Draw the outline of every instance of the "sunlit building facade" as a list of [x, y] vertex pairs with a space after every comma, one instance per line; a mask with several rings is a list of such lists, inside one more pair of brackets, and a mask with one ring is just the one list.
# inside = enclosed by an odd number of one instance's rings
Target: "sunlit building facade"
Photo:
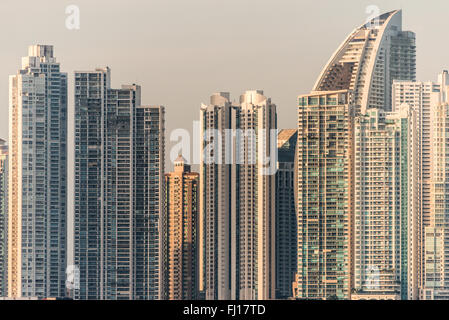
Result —
[[165, 264], [166, 298], [170, 300], [194, 300], [198, 299], [198, 206], [198, 197], [199, 177], [198, 173], [192, 172], [190, 166], [181, 155], [174, 161], [174, 171], [170, 173], [165, 174], [166, 210], [166, 245], [167, 251]]
[[430, 203], [430, 214], [427, 223], [423, 225], [424, 238], [423, 251], [423, 269], [421, 299], [428, 300], [432, 300], [449, 299], [449, 201], [448, 197], [449, 191], [449, 181], [447, 175], [449, 168], [449, 139], [448, 135], [449, 129], [449, 73], [445, 70], [439, 77], [440, 91], [432, 94], [431, 127], [431, 150], [432, 160], [431, 164]]
[[238, 180], [239, 189], [238, 210], [239, 217], [238, 221], [239, 229], [238, 244], [239, 298], [243, 300], [262, 300], [275, 299], [275, 203], [277, 136], [277, 118], [276, 105], [259, 90], [247, 91], [240, 97], [240, 128], [245, 136], [237, 147], [240, 160]]
[[275, 295], [275, 212], [276, 130], [276, 106], [259, 90], [245, 92], [240, 98], [239, 104], [231, 103], [229, 93], [217, 93], [212, 96], [210, 105], [202, 105], [200, 120], [201, 133], [200, 190], [200, 256], [202, 267], [200, 274], [200, 283], [206, 299], [272, 299]]
[[379, 299], [401, 299], [401, 294], [406, 297], [409, 270], [408, 257], [410, 252], [409, 247], [409, 223], [418, 217], [419, 207], [417, 188], [418, 168], [417, 154], [416, 115], [414, 109], [404, 104], [399, 112], [387, 113], [380, 109], [368, 109], [366, 115], [362, 115], [356, 118], [354, 133], [355, 146], [354, 151], [354, 169], [355, 173], [354, 196], [354, 273], [353, 290], [357, 297], [375, 297]]
[[[227, 158], [225, 150], [226, 142], [226, 130], [235, 130], [239, 127], [238, 116], [238, 107], [231, 102], [229, 93], [225, 92], [212, 94], [209, 105], [203, 104], [200, 110], [200, 148], [199, 226], [199, 258], [200, 262], [199, 279], [199, 288], [204, 298], [208, 300], [222, 300], [237, 299], [236, 289], [238, 273], [237, 267], [237, 242], [236, 244], [238, 209], [236, 205], [238, 195], [237, 164]], [[211, 146], [217, 152], [207, 154], [207, 151]]]
[[53, 46], [43, 45], [29, 46], [29, 56], [22, 58], [22, 67], [16, 75], [9, 77], [9, 175], [8, 208], [9, 212], [8, 223], [8, 296], [16, 298], [25, 297], [63, 297], [66, 292], [65, 288], [67, 256], [67, 94], [67, 74], [60, 72], [60, 66], [53, 54]]

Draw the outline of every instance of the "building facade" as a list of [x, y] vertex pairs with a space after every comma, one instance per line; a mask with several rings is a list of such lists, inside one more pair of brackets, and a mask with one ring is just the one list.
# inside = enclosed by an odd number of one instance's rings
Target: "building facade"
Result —
[[[237, 177], [238, 171], [236, 163], [228, 159], [223, 146], [226, 146], [226, 130], [236, 130], [239, 124], [238, 119], [238, 106], [231, 104], [229, 92], [213, 93], [209, 105], [202, 104], [200, 111], [201, 149], [200, 154], [199, 221], [199, 257], [200, 261], [199, 286], [204, 298], [208, 300], [222, 300], [237, 299], [236, 290], [238, 272], [237, 267], [237, 244], [235, 240], [237, 233], [237, 208], [236, 204], [238, 194], [237, 185]], [[218, 150], [211, 154], [209, 148]]]
[[29, 56], [22, 58], [22, 67], [16, 75], [10, 77], [9, 82], [9, 156], [9, 166], [8, 273], [8, 293], [10, 297], [65, 297], [67, 241], [67, 128], [67, 74], [60, 72], [60, 66], [53, 54], [53, 47], [46, 45], [29, 46]]
[[449, 138], [447, 133], [449, 129], [449, 74], [445, 70], [439, 77], [440, 91], [432, 94], [431, 129], [431, 146], [432, 162], [431, 166], [430, 201], [430, 215], [427, 223], [423, 225], [424, 248], [422, 257], [423, 261], [423, 269], [421, 299], [430, 300], [449, 299], [449, 207], [448, 202], [449, 182], [447, 176], [447, 172], [449, 167], [448, 160], [448, 151]]
[[164, 257], [163, 231], [165, 227], [164, 192], [165, 112], [163, 106], [141, 106], [140, 89], [138, 85], [124, 86], [120, 89], [110, 89], [110, 70], [106, 68], [83, 72], [75, 72], [75, 137], [74, 262], [80, 273], [80, 284], [73, 294], [76, 299], [109, 299], [113, 300], [128, 299], [159, 299], [163, 297], [162, 264]]
[[276, 250], [276, 299], [287, 299], [293, 296], [292, 286], [297, 269], [297, 220], [295, 206], [294, 190], [295, 182], [295, 165], [297, 137], [297, 129], [281, 129], [278, 135], [278, 169], [276, 173], [276, 232]]
[[198, 300], [198, 197], [199, 177], [198, 173], [191, 172], [191, 168], [180, 155], [174, 162], [174, 171], [165, 175], [166, 209], [166, 243], [167, 249], [165, 266], [166, 298], [170, 300]]
[[395, 297], [399, 299], [407, 296], [409, 246], [409, 228], [409, 223], [418, 217], [417, 186], [418, 169], [417, 162], [413, 156], [417, 155], [416, 114], [412, 108], [404, 104], [399, 112], [387, 113], [380, 109], [368, 109], [366, 115], [362, 115], [356, 118], [354, 139], [355, 143], [354, 155], [355, 159], [354, 218], [354, 274], [353, 289], [356, 296], [374, 297], [378, 299]]
[[354, 108], [350, 91], [343, 90], [332, 92], [317, 92], [298, 97], [298, 124], [296, 201], [298, 232], [297, 246], [298, 254], [298, 267], [294, 287], [294, 296], [298, 299], [346, 299], [350, 297], [352, 261], [352, 252], [353, 182], [353, 148]]
[[248, 91], [241, 95], [239, 104], [231, 103], [229, 93], [216, 93], [211, 98], [211, 104], [201, 106], [201, 118], [200, 207], [200, 258], [202, 262], [201, 281], [206, 299], [270, 299], [275, 297], [275, 218], [276, 120], [276, 107], [260, 90]]
[[270, 166], [276, 167], [277, 139], [277, 119], [276, 106], [272, 103], [270, 98], [265, 97], [260, 89], [255, 91], [246, 91], [240, 98], [240, 114], [239, 118], [240, 124], [239, 128], [245, 136], [237, 146], [240, 161], [238, 181], [239, 189], [238, 210], [239, 220], [238, 218], [239, 231], [238, 242], [239, 298], [243, 300], [263, 300], [275, 298], [275, 194], [276, 179], [275, 170], [271, 170]]
[[8, 294], [8, 224], [8, 148], [5, 140], [0, 139], [0, 297], [6, 297]]
[[427, 261], [429, 261], [429, 268], [434, 269], [432, 259], [426, 251], [426, 246], [434, 244], [434, 229], [435, 214], [433, 202], [432, 187], [434, 183], [433, 166], [434, 161], [439, 161], [435, 156], [434, 147], [435, 141], [433, 140], [435, 124], [438, 119], [434, 119], [437, 106], [445, 100], [443, 87], [449, 86], [449, 79], [447, 70], [440, 74], [437, 82], [394, 81], [393, 86], [393, 110], [398, 110], [404, 104], [409, 106], [415, 109], [417, 118], [417, 125], [418, 151], [416, 152], [419, 165], [419, 178], [420, 182], [418, 186], [419, 190], [418, 198], [420, 203], [420, 212], [414, 228], [414, 236], [416, 244], [416, 249], [411, 252], [409, 259], [410, 267], [416, 270], [412, 273], [413, 277], [409, 278], [409, 287], [407, 297], [409, 299], [414, 299], [423, 298], [424, 294], [423, 289], [426, 285], [426, 278], [433, 279], [432, 271], [428, 276], [426, 269]]

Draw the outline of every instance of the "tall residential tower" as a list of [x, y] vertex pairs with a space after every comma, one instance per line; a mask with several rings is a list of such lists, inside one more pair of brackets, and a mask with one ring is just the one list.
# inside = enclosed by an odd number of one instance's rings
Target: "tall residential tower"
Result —
[[110, 89], [110, 70], [107, 68], [84, 72], [75, 72], [75, 214], [74, 218], [75, 236], [74, 261], [80, 272], [80, 287], [75, 290], [75, 299], [160, 299], [163, 293], [162, 266], [164, 259], [164, 245], [163, 241], [164, 219], [164, 130], [165, 112], [163, 106], [141, 106], [140, 87], [136, 85], [124, 86], [120, 89]]
[[355, 142], [354, 155], [355, 182], [354, 193], [354, 278], [352, 299], [399, 299], [407, 296], [407, 284], [409, 277], [409, 266], [413, 266], [413, 261], [409, 261], [410, 249], [416, 250], [409, 238], [410, 223], [418, 217], [419, 207], [417, 187], [418, 176], [417, 155], [416, 114], [413, 108], [404, 104], [399, 112], [387, 113], [381, 109], [368, 109], [367, 114], [356, 117], [354, 135]]
[[432, 107], [430, 121], [431, 125], [430, 129], [431, 145], [430, 153], [431, 157], [430, 202], [430, 214], [422, 226], [423, 234], [422, 270], [421, 299], [430, 300], [449, 299], [449, 184], [449, 179], [447, 175], [449, 167], [449, 139], [448, 135], [449, 129], [449, 73], [445, 70], [439, 77], [439, 83], [440, 87], [439, 91], [432, 94]]
[[191, 172], [190, 166], [181, 155], [174, 161], [174, 172], [165, 174], [166, 210], [166, 245], [167, 251], [164, 269], [166, 274], [164, 278], [166, 282], [165, 288], [166, 294], [166, 298], [172, 300], [194, 300], [198, 299], [198, 268], [199, 264], [198, 257], [198, 197], [199, 177], [198, 173]]
[[[238, 125], [238, 107], [231, 103], [229, 93], [222, 92], [213, 94], [210, 99], [210, 105], [201, 105], [200, 114], [201, 136], [199, 206], [200, 211], [199, 222], [199, 257], [200, 261], [199, 284], [200, 290], [206, 300], [222, 300], [237, 299], [236, 292], [236, 283], [237, 279], [236, 260], [237, 209], [236, 204], [238, 194], [237, 187], [237, 167], [234, 161], [226, 161], [226, 155], [223, 151], [226, 144], [225, 135], [226, 130], [236, 130]], [[208, 146], [218, 150], [213, 154], [205, 155]]]
[[65, 295], [67, 240], [67, 127], [67, 74], [60, 72], [60, 66], [53, 54], [53, 46], [43, 45], [29, 46], [29, 56], [22, 58], [22, 67], [16, 75], [10, 77], [9, 104], [9, 178], [8, 277], [8, 289], [10, 297], [61, 297]]
[[294, 286], [296, 299], [346, 299], [350, 297], [352, 258], [353, 176], [353, 146], [354, 108], [352, 104], [351, 93], [346, 90], [332, 92], [318, 92], [307, 95], [299, 96], [298, 101], [297, 184], [296, 189], [298, 234], [297, 245], [298, 255], [296, 280]]
[[438, 82], [393, 81], [393, 110], [396, 111], [406, 104], [415, 110], [417, 119], [417, 129], [415, 134], [418, 140], [418, 149], [416, 153], [419, 169], [418, 199], [420, 204], [418, 218], [410, 226], [410, 242], [415, 244], [409, 255], [409, 267], [414, 270], [409, 276], [407, 299], [414, 299], [423, 298], [423, 287], [433, 287], [432, 272], [427, 273], [426, 265], [433, 269], [432, 250], [426, 250], [426, 238], [429, 237], [428, 243], [434, 242], [434, 229], [435, 216], [432, 187], [434, 182], [433, 168], [435, 161], [443, 161], [436, 156], [437, 152], [434, 148], [435, 143], [441, 143], [441, 140], [434, 140], [436, 125], [441, 119], [435, 112], [440, 104], [445, 101], [444, 88], [449, 86], [449, 78], [446, 70], [439, 77]]
[[259, 90], [245, 92], [240, 98], [240, 103], [231, 103], [229, 93], [218, 93], [211, 96], [211, 105], [202, 105], [201, 114], [200, 214], [200, 257], [201, 261], [200, 284], [206, 299], [272, 299], [275, 294], [275, 188], [276, 150], [276, 106]]

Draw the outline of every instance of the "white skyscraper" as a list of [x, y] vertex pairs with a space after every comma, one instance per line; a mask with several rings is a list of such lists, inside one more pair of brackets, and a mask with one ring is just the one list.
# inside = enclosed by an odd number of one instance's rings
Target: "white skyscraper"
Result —
[[439, 77], [440, 91], [432, 94], [431, 125], [431, 147], [430, 151], [431, 155], [430, 204], [430, 212], [429, 219], [423, 225], [423, 249], [422, 262], [423, 268], [421, 299], [449, 299], [449, 179], [447, 173], [449, 170], [449, 138], [448, 134], [449, 130], [449, 101], [448, 97], [449, 87], [449, 74], [445, 70]]
[[8, 283], [9, 297], [60, 297], [65, 295], [66, 265], [67, 173], [67, 75], [60, 72], [60, 66], [53, 54], [53, 47], [46, 45], [29, 46], [29, 56], [22, 58], [22, 67], [16, 75], [9, 77], [9, 143], [10, 151], [9, 174]]
[[241, 96], [239, 104], [231, 103], [229, 93], [217, 93], [212, 96], [210, 105], [201, 105], [201, 130], [200, 199], [200, 290], [204, 292], [206, 299], [274, 299], [275, 291], [274, 233], [275, 229], [275, 172], [270, 173], [268, 168], [270, 164], [276, 166], [276, 159], [269, 158], [277, 149], [277, 133], [269, 129], [276, 129], [276, 106], [258, 90], [247, 92]]
[[435, 124], [440, 123], [442, 113], [437, 113], [437, 107], [448, 99], [443, 88], [449, 85], [449, 78], [446, 70], [439, 77], [437, 82], [393, 81], [393, 110], [399, 110], [405, 104], [416, 110], [418, 149], [416, 155], [418, 163], [419, 177], [418, 191], [419, 211], [416, 220], [410, 226], [410, 243], [414, 243], [414, 249], [409, 254], [408, 260], [409, 268], [413, 269], [408, 278], [408, 299], [416, 299], [424, 297], [423, 287], [428, 287], [434, 280], [426, 280], [434, 277], [427, 269], [434, 269], [433, 250], [425, 249], [433, 243], [437, 245], [438, 241], [434, 242], [435, 210], [435, 200], [434, 195], [435, 179], [434, 164], [439, 164], [442, 155], [434, 148], [443, 142], [436, 143], [434, 136], [439, 129]]
[[235, 130], [237, 126], [237, 119], [238, 107], [231, 104], [229, 93], [223, 92], [211, 95], [209, 105], [202, 105], [200, 110], [201, 138], [200, 168], [199, 221], [199, 261], [200, 265], [199, 278], [199, 289], [207, 300], [217, 300], [236, 299], [236, 245], [237, 209], [235, 204], [237, 195], [236, 174], [236, 164], [226, 160], [226, 155], [223, 151], [207, 155], [205, 149], [210, 145], [219, 150], [226, 144], [225, 137], [226, 130]]
[[[240, 151], [244, 159], [239, 169], [239, 251], [239, 298], [243, 300], [263, 299], [275, 299], [275, 294], [275, 185], [275, 171], [271, 174], [263, 173], [265, 165], [264, 163], [265, 157], [273, 157], [277, 151], [277, 132], [272, 136], [271, 130], [277, 130], [276, 107], [271, 100], [263, 95], [263, 91], [248, 91], [240, 97], [240, 129], [248, 133], [248, 139], [243, 139], [244, 143], [240, 144]], [[277, 165], [275, 158], [271, 158], [272, 164]], [[250, 131], [254, 129], [254, 135], [251, 135]], [[274, 148], [270, 147], [274, 142]]]
[[356, 118], [354, 137], [355, 141], [355, 184], [354, 237], [354, 292], [351, 298], [380, 299], [400, 299], [402, 289], [407, 298], [408, 259], [409, 251], [408, 239], [409, 233], [409, 217], [416, 217], [418, 212], [417, 189], [418, 162], [413, 158], [417, 155], [416, 122], [416, 111], [404, 104], [399, 112], [387, 113], [380, 109], [368, 109], [366, 115], [362, 115]]

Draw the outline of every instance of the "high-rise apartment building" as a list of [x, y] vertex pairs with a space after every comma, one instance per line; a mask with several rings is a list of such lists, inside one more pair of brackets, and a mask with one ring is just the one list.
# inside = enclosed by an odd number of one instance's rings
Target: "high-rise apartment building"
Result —
[[[356, 261], [353, 243], [354, 237], [354, 132], [354, 116], [366, 114], [368, 110], [377, 109], [392, 111], [392, 85], [394, 80], [403, 80], [414, 81], [416, 76], [416, 53], [415, 36], [413, 32], [402, 31], [402, 12], [398, 10], [386, 13], [372, 19], [355, 30], [349, 35], [332, 56], [320, 74], [311, 94], [299, 97], [298, 143], [297, 167], [298, 257], [298, 270], [294, 287], [296, 297], [306, 299], [342, 299], [349, 298], [358, 278], [353, 273], [358, 262], [361, 267], [362, 261]], [[399, 252], [403, 252], [410, 247], [399, 246]], [[399, 228], [399, 235], [403, 237], [405, 231]]]
[[418, 169], [417, 153], [416, 114], [413, 108], [403, 104], [400, 111], [388, 114], [381, 109], [368, 109], [366, 114], [356, 118], [354, 132], [354, 169], [355, 173], [354, 196], [354, 263], [353, 299], [400, 299], [403, 290], [403, 297], [407, 297], [407, 291], [409, 244], [409, 217], [411, 222], [418, 217], [419, 207], [417, 187]]
[[449, 73], [445, 70], [439, 77], [440, 91], [432, 94], [432, 107], [430, 120], [431, 126], [431, 153], [430, 208], [430, 214], [428, 220], [423, 223], [423, 233], [422, 276], [421, 299], [429, 300], [432, 299], [449, 299], [449, 207], [448, 203], [449, 185], [449, 180], [447, 176], [449, 165], [448, 149], [449, 141], [448, 133], [449, 129]]
[[269, 165], [276, 166], [277, 140], [277, 118], [276, 107], [271, 100], [263, 95], [263, 91], [246, 91], [240, 98], [240, 128], [245, 136], [237, 147], [239, 158], [243, 160], [239, 166], [238, 185], [239, 194], [238, 205], [238, 247], [239, 299], [246, 300], [258, 299], [263, 300], [275, 298], [275, 197], [276, 176], [274, 172], [270, 172]]
[[67, 74], [60, 72], [60, 66], [53, 54], [53, 47], [46, 45], [29, 46], [29, 56], [22, 58], [22, 67], [16, 75], [9, 77], [9, 185], [8, 208], [9, 212], [8, 225], [8, 289], [10, 297], [61, 297], [65, 295], [66, 266], [67, 174]]
[[0, 297], [4, 297], [8, 295], [8, 281], [7, 283], [8, 275], [7, 271], [8, 269], [8, 200], [8, 148], [5, 140], [0, 139]]
[[297, 244], [298, 256], [298, 266], [294, 288], [296, 299], [346, 299], [350, 297], [352, 261], [352, 250], [353, 182], [353, 144], [354, 108], [350, 91], [344, 90], [332, 92], [316, 92], [298, 97], [297, 182], [296, 187], [298, 234]]
[[278, 166], [276, 174], [276, 215], [275, 213], [276, 227], [276, 247], [275, 251], [276, 255], [276, 299], [287, 299], [293, 296], [292, 285], [295, 279], [297, 264], [297, 222], [294, 196], [295, 176], [294, 167], [296, 154], [297, 134], [297, 129], [284, 129], [279, 131], [278, 138]]
[[[435, 156], [434, 146], [435, 142], [433, 139], [435, 124], [438, 119], [434, 119], [436, 107], [445, 99], [443, 88], [449, 86], [449, 78], [446, 71], [439, 75], [438, 82], [393, 81], [393, 110], [399, 110], [402, 105], [407, 105], [411, 107], [416, 111], [417, 123], [416, 135], [418, 140], [418, 150], [416, 153], [419, 169], [418, 199], [420, 204], [418, 218], [411, 226], [410, 232], [414, 235], [411, 237], [416, 239], [411, 242], [416, 243], [415, 249], [410, 252], [408, 261], [410, 265], [415, 271], [410, 273], [408, 281], [408, 288], [407, 299], [417, 299], [424, 296], [422, 290], [426, 285], [426, 278], [432, 278], [433, 276], [426, 276], [426, 260], [430, 261], [434, 260], [426, 252], [426, 239], [427, 235], [430, 237], [428, 243], [433, 242], [433, 230], [435, 215], [432, 194], [433, 176], [433, 167], [434, 161], [439, 161]], [[430, 268], [433, 268], [431, 261]]]
[[352, 90], [356, 113], [365, 113], [368, 108], [378, 108], [390, 111], [392, 103], [392, 95], [391, 91], [393, 79], [414, 81], [416, 77], [416, 53], [415, 34], [408, 31], [402, 31], [402, 10], [397, 10], [380, 15], [356, 29], [349, 35], [332, 56], [320, 75], [314, 87], [314, 91]]
[[83, 72], [75, 72], [75, 135], [74, 262], [80, 273], [80, 287], [76, 288], [74, 296], [79, 299], [159, 299], [163, 297], [162, 265], [164, 258], [163, 232], [165, 219], [164, 180], [165, 112], [163, 106], [141, 106], [140, 86], [133, 85], [115, 89], [110, 88], [110, 70], [106, 68]]
[[276, 166], [276, 134], [276, 106], [259, 90], [247, 92], [241, 96], [239, 104], [232, 104], [228, 93], [219, 93], [212, 96], [210, 105], [202, 105], [201, 110], [201, 131], [200, 200], [200, 258], [202, 262], [202, 269], [200, 273], [201, 283], [206, 299], [270, 299], [275, 297], [275, 246], [274, 242], [275, 222], [275, 174], [270, 166]]
[[[200, 110], [201, 148], [200, 158], [199, 229], [199, 261], [200, 265], [199, 278], [199, 288], [206, 300], [222, 300], [237, 299], [236, 290], [237, 277], [236, 244], [237, 228], [238, 224], [237, 205], [238, 188], [237, 179], [238, 172], [234, 157], [226, 158], [225, 146], [231, 144], [226, 139], [226, 130], [236, 130], [239, 124], [238, 120], [239, 108], [231, 103], [229, 93], [222, 92], [213, 94], [208, 105], [202, 105]], [[207, 147], [213, 147], [217, 150], [212, 154], [206, 154]]]
[[193, 300], [198, 299], [198, 201], [199, 176], [198, 173], [191, 172], [190, 164], [189, 166], [183, 157], [179, 156], [174, 163], [174, 172], [165, 174], [166, 210], [166, 240], [165, 240], [167, 251], [165, 265], [165, 282], [166, 298], [172, 300]]

